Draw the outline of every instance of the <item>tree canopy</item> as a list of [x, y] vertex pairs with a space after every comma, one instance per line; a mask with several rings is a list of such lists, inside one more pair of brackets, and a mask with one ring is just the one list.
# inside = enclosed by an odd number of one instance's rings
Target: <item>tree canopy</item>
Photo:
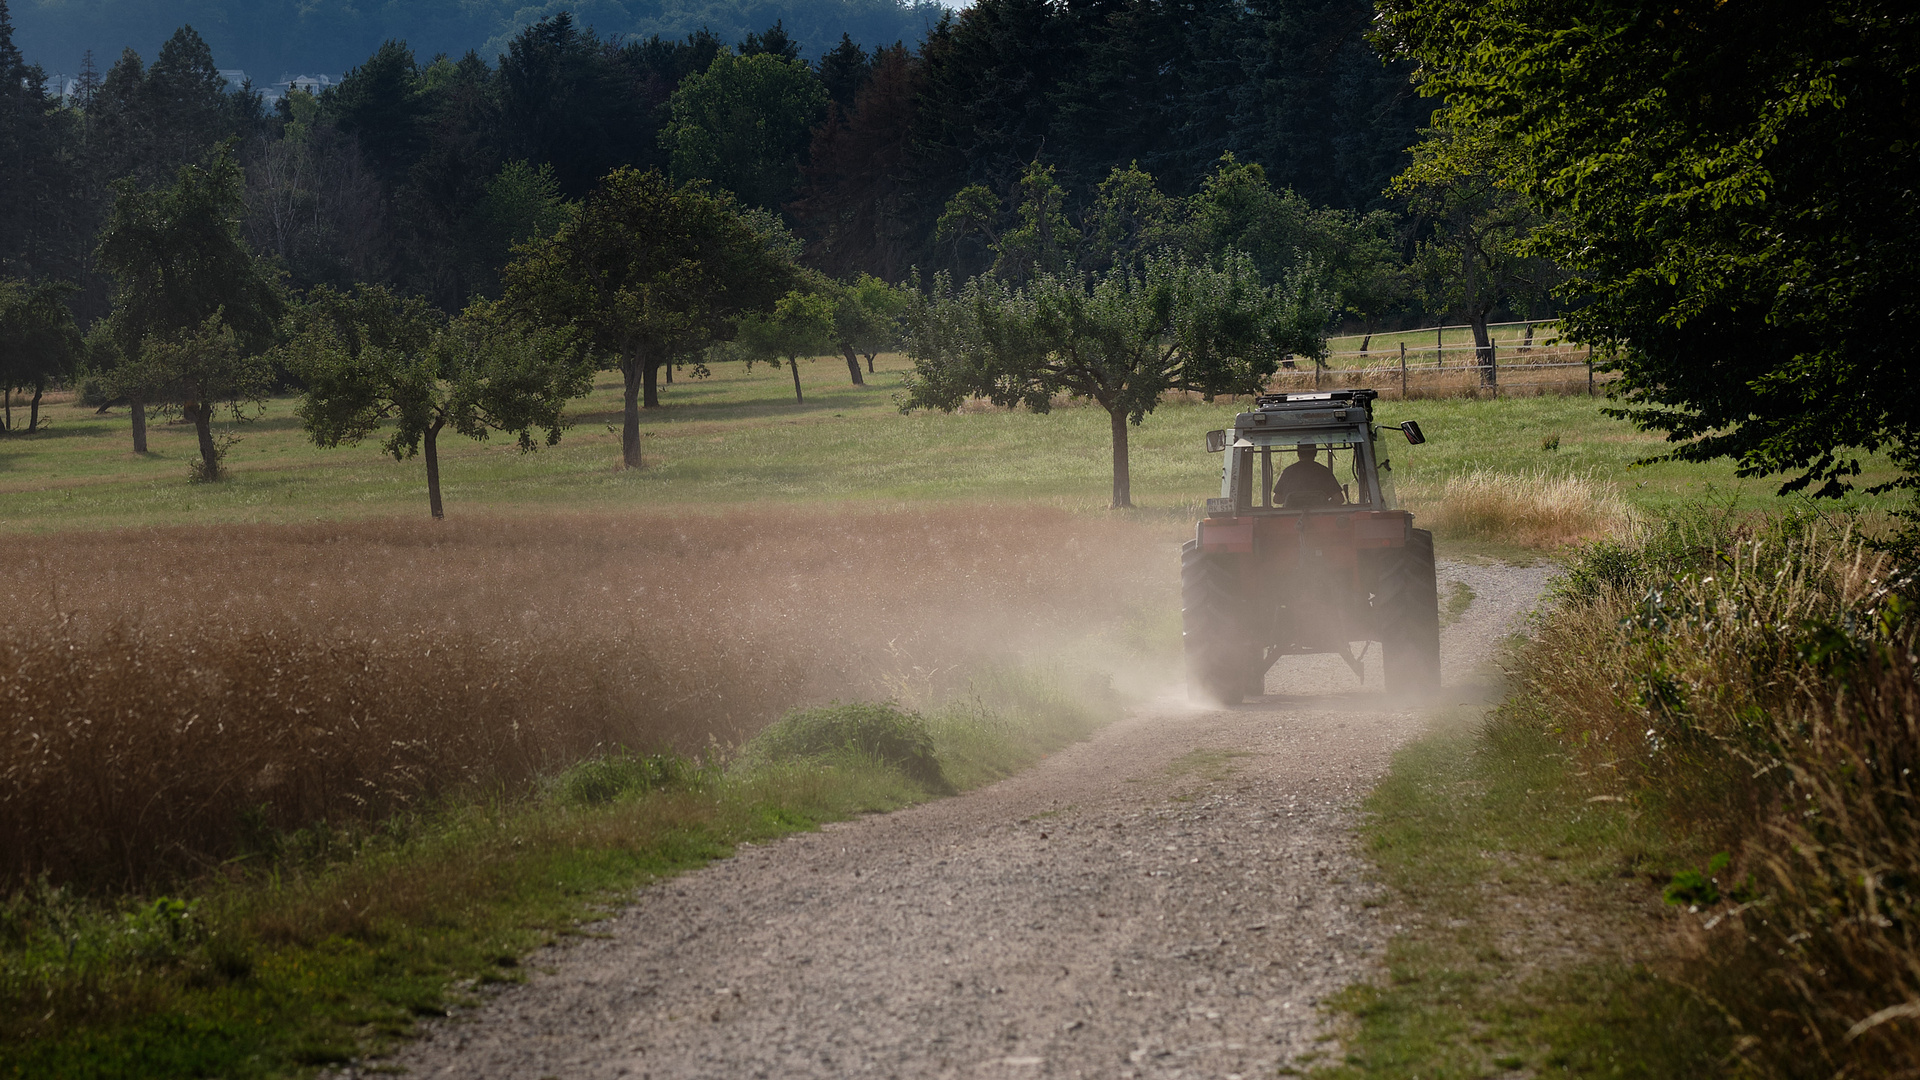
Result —
[[728, 197], [697, 181], [677, 186], [656, 171], [625, 168], [614, 171], [553, 236], [528, 246], [504, 272], [507, 306], [517, 317], [555, 328], [574, 327], [597, 354], [622, 372], [624, 383], [623, 460], [629, 468], [641, 466], [639, 408], [656, 406], [658, 368], [732, 335], [739, 314], [770, 308], [790, 287], [795, 272], [783, 237], [769, 237]]
[[1382, 0], [1382, 42], [1418, 66], [1424, 92], [1445, 98], [1444, 125], [1494, 147], [1494, 179], [1553, 217], [1534, 247], [1568, 269], [1566, 331], [1608, 350], [1622, 376], [1620, 413], [1669, 436], [1679, 459], [1734, 458], [1741, 476], [1786, 475], [1783, 488], [1836, 496], [1850, 488], [1866, 453], [1889, 454], [1906, 488], [1920, 482], [1920, 389], [1905, 328], [1920, 314], [1920, 200], [1920, 116], [1911, 95], [1920, 73], [1920, 12], [1885, 0], [1745, 3], [1685, 0], [1659, 8], [1614, 4], [1573, 8], [1540, 0]]
[[930, 298], [915, 293], [908, 314], [908, 353], [914, 364], [903, 409], [921, 407], [952, 411], [973, 396], [985, 397], [997, 405], [1047, 413], [1059, 394], [1093, 401], [1109, 414], [1113, 471], [1112, 508], [1131, 507], [1128, 425], [1141, 423], [1168, 390], [1183, 389], [1207, 393], [1255, 393], [1289, 353], [1317, 356], [1324, 352], [1325, 301], [1303, 280], [1266, 287], [1248, 256], [1235, 251], [1214, 262], [1192, 262], [1172, 252], [1146, 257], [1139, 272], [1127, 266], [1095, 274], [1036, 272], [1028, 284], [1016, 286], [991, 275], [977, 276], [955, 291], [944, 277], [936, 280]]
[[800, 160], [814, 125], [827, 113], [827, 93], [806, 63], [771, 51], [738, 56], [722, 51], [703, 72], [689, 76], [674, 92], [670, 102], [672, 120], [660, 134], [661, 144], [669, 153], [675, 178], [706, 180], [753, 206], [775, 209], [785, 204], [798, 181]]
[[57, 381], [72, 374], [81, 353], [82, 341], [65, 298], [74, 288], [69, 282], [29, 282], [0, 279], [0, 393], [5, 393], [5, 416], [0, 418], [0, 431], [11, 432], [17, 429], [11, 414], [13, 393], [31, 390], [26, 434], [39, 431], [39, 406], [45, 390]]
[[523, 453], [561, 439], [565, 401], [591, 391], [592, 364], [566, 330], [515, 328], [494, 303], [480, 301], [447, 323], [420, 300], [400, 298], [376, 285], [347, 294], [317, 289], [300, 315], [301, 330], [281, 355], [306, 386], [297, 412], [316, 446], [352, 445], [377, 432], [387, 433], [381, 448], [397, 461], [423, 455], [431, 516], [444, 518], [437, 439], [444, 430], [482, 441], [493, 431], [512, 433]]

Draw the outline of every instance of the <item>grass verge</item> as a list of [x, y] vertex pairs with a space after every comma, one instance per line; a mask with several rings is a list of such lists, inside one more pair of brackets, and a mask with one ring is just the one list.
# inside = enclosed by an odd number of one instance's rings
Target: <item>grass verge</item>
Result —
[[1669, 926], [1658, 889], [1672, 867], [1687, 864], [1692, 854], [1620, 803], [1590, 800], [1568, 759], [1548, 737], [1497, 712], [1480, 728], [1464, 710], [1436, 733], [1402, 750], [1367, 804], [1366, 844], [1393, 893], [1393, 919], [1404, 928], [1389, 944], [1384, 982], [1351, 987], [1333, 1005], [1350, 1020], [1345, 1061], [1320, 1063], [1311, 1074], [1329, 1079], [1367, 1077], [1443, 1080], [1497, 1076], [1655, 1078], [1720, 1075], [1735, 1037], [1717, 1012], [1658, 970], [1655, 945]]
[[[520, 956], [592, 919], [636, 887], [726, 857], [734, 847], [863, 813], [884, 811], [998, 778], [1090, 732], [1115, 711], [1109, 698], [1080, 691], [1061, 670], [992, 672], [968, 696], [921, 717], [892, 706], [835, 706], [794, 714], [769, 732], [785, 746], [747, 748], [729, 768], [670, 757], [604, 757], [576, 765], [519, 802], [466, 803], [394, 818], [344, 851], [313, 844], [315, 830], [284, 849], [318, 851], [259, 872], [214, 874], [183, 895], [98, 901], [42, 884], [0, 902], [0, 1077], [245, 1077], [285, 1075], [365, 1057], [409, 1033], [417, 1020], [472, 1000], [480, 986], [520, 980]], [[900, 731], [935, 768], [915, 778], [868, 736], [881, 729]]]

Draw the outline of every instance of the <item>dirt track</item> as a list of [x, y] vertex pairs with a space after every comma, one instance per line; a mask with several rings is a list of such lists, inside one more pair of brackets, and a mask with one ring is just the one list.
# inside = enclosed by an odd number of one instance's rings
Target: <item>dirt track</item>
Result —
[[[1363, 689], [1338, 659], [1281, 662], [1262, 701], [1226, 711], [1194, 711], [1170, 696], [1018, 777], [975, 793], [741, 850], [736, 857], [651, 890], [589, 937], [535, 955], [530, 982], [430, 1031], [391, 1062], [415, 1076], [731, 1078], [860, 1077], [1256, 1077], [1330, 1049], [1318, 1001], [1370, 973], [1390, 928], [1364, 903], [1375, 891], [1352, 839], [1356, 806], [1398, 745], [1421, 730], [1425, 712], [1385, 699], [1375, 655]], [[1465, 580], [1479, 597], [1443, 640], [1449, 703], [1472, 693], [1464, 684], [1539, 594], [1547, 569], [1442, 564], [1441, 581]]]

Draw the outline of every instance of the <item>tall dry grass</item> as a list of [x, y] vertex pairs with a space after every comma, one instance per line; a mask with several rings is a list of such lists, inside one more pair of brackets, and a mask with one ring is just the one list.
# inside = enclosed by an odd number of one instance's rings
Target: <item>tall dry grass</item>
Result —
[[1920, 694], [1915, 681], [1919, 602], [1912, 577], [1841, 524], [1791, 520], [1746, 525], [1702, 520], [1677, 524], [1636, 544], [1597, 544], [1584, 552], [1517, 665], [1525, 690], [1513, 706], [1549, 728], [1578, 758], [1603, 794], [1621, 793], [1660, 813], [1704, 852], [1725, 851], [1729, 863], [1708, 862], [1676, 897], [1692, 902], [1677, 978], [1708, 997], [1741, 1030], [1746, 1064], [1763, 1076], [1920, 1076], [1920, 744]]
[[1041, 510], [950, 509], [891, 513], [764, 509], [699, 517], [623, 515], [175, 529], [11, 540], [0, 560], [0, 731], [0, 888], [39, 876], [101, 888], [146, 887], [265, 849], [296, 830], [368, 821], [451, 796], [518, 792], [542, 775], [614, 746], [696, 752], [740, 743], [794, 705], [938, 689], [973, 665], [1047, 653], [1132, 617], [1139, 604], [1164, 602], [1172, 573], [1166, 537], [1138, 526]]
[[1612, 484], [1582, 475], [1555, 475], [1539, 470], [1516, 474], [1480, 469], [1448, 478], [1440, 492], [1411, 492], [1410, 502], [1421, 512], [1421, 523], [1443, 537], [1550, 550], [1579, 541], [1626, 534], [1632, 529], [1632, 513]]

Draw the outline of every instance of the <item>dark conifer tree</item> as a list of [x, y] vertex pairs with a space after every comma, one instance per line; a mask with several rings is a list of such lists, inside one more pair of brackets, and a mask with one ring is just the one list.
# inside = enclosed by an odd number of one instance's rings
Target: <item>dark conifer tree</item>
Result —
[[498, 71], [502, 158], [551, 163], [568, 197], [583, 197], [602, 177], [633, 157], [633, 148], [646, 145], [656, 128], [631, 79], [615, 68], [619, 52], [602, 41], [591, 29], [581, 30], [564, 11], [529, 27], [513, 39]]
[[390, 193], [399, 188], [424, 149], [429, 103], [421, 85], [420, 72], [412, 52], [403, 42], [387, 41], [366, 62], [349, 72], [338, 87], [328, 89], [322, 99], [327, 113], [344, 132], [354, 137], [367, 164], [379, 175]]
[[13, 40], [13, 29], [6, 0], [0, 0], [0, 277], [28, 275], [43, 241], [36, 206], [43, 199], [41, 165], [50, 155], [45, 120], [47, 105], [44, 72], [27, 65]]
[[735, 52], [742, 56], [761, 54], [772, 54], [788, 60], [800, 59], [800, 43], [792, 38], [784, 28], [782, 21], [777, 20], [770, 28], [760, 34], [750, 33], [739, 44]]
[[921, 229], [912, 192], [907, 182], [911, 132], [919, 83], [917, 62], [902, 44], [876, 51], [870, 76], [855, 96], [850, 113], [835, 116], [816, 130], [810, 149], [802, 195], [789, 209], [812, 242], [806, 254], [812, 265], [836, 277], [849, 278], [864, 270], [894, 282], [904, 279], [918, 254]]
[[1376, 18], [1372, 0], [1256, 0], [1252, 8], [1260, 23], [1262, 48], [1250, 61], [1238, 92], [1237, 125], [1253, 136], [1249, 156], [1265, 165], [1276, 186], [1291, 187], [1316, 204], [1361, 209], [1385, 206], [1387, 181], [1408, 164], [1405, 152], [1428, 123], [1435, 103], [1419, 97], [1409, 81], [1410, 62], [1384, 63], [1364, 36]]
[[843, 33], [840, 43], [822, 57], [817, 67], [819, 77], [830, 98], [843, 114], [851, 111], [855, 96], [870, 76], [874, 62], [850, 35]]
[[208, 45], [191, 26], [182, 26], [169, 38], [146, 73], [139, 95], [139, 108], [145, 113], [150, 137], [146, 158], [134, 167], [144, 180], [170, 178], [180, 166], [201, 161], [216, 142], [236, 132], [233, 104], [228, 99], [226, 80], [219, 74]]

